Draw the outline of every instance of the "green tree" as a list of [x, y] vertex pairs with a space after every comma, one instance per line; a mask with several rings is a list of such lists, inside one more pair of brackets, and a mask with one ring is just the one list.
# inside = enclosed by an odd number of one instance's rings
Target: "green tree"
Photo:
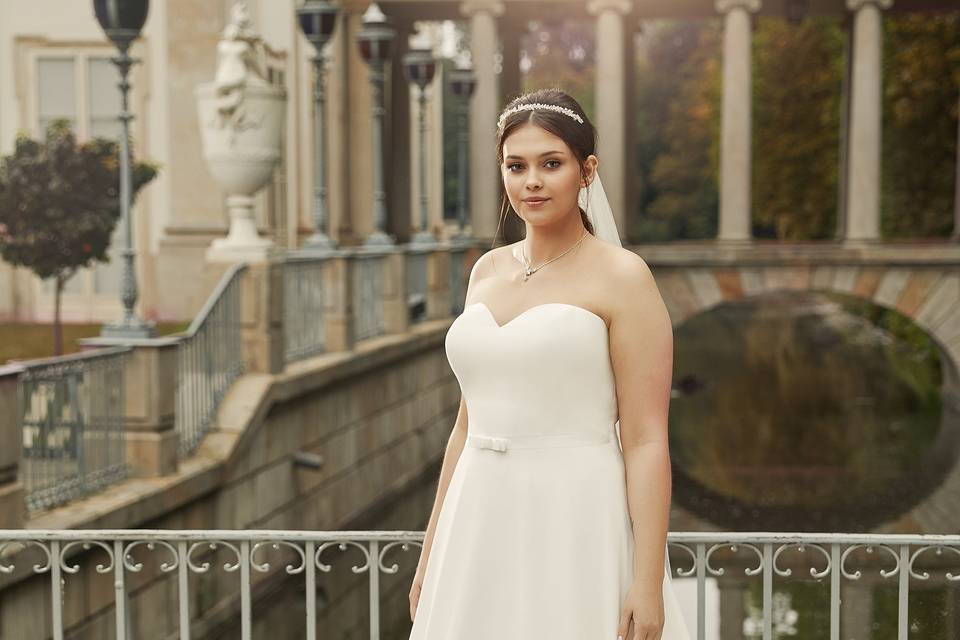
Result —
[[884, 84], [881, 204], [881, 229], [885, 237], [947, 237], [952, 230], [958, 115], [958, 94], [960, 90], [960, 11], [939, 13], [919, 13], [899, 14], [884, 19]]
[[803, 240], [833, 238], [836, 229], [840, 121], [843, 69], [843, 41], [845, 36], [837, 21], [827, 18], [808, 18], [796, 27], [779, 18], [760, 18], [754, 39], [753, 72], [752, 191], [752, 221], [754, 237], [773, 237], [779, 240]]
[[[54, 354], [62, 354], [62, 335], [60, 319], [60, 301], [64, 283], [80, 269], [90, 266], [93, 261], [110, 262], [107, 252], [113, 231], [120, 216], [119, 189], [118, 142], [99, 137], [78, 145], [68, 120], [56, 120], [49, 125], [44, 141], [36, 141], [23, 134], [18, 135], [13, 154], [0, 160], [0, 257], [10, 264], [30, 269], [41, 279], [53, 278], [55, 287]], [[132, 191], [134, 195], [157, 175], [157, 168], [149, 163], [135, 162], [132, 171]]]
[[718, 21], [668, 22], [651, 30], [646, 51], [647, 60], [640, 69], [637, 86], [640, 179], [644, 187], [641, 197], [643, 216], [636, 227], [639, 239], [649, 241], [714, 237], [717, 229], [719, 116], [720, 112], [720, 26]]

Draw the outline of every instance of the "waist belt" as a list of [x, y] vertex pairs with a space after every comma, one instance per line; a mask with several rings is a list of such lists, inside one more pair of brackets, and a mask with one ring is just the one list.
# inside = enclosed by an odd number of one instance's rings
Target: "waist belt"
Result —
[[504, 452], [511, 449], [545, 448], [596, 445], [610, 442], [614, 437], [614, 431], [603, 433], [551, 434], [503, 437], [481, 434], [468, 434], [466, 441], [466, 446], [470, 446]]

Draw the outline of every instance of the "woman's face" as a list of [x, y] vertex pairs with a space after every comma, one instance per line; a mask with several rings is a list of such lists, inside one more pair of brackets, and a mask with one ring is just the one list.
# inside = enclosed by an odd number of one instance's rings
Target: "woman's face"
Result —
[[[538, 126], [527, 123], [510, 134], [503, 144], [503, 163], [501, 170], [507, 196], [514, 209], [522, 219], [531, 224], [549, 224], [557, 221], [577, 210], [579, 189], [585, 183], [581, 178], [579, 165], [573, 153], [563, 140]], [[589, 177], [595, 167], [596, 157], [592, 155], [587, 160], [585, 169]]]

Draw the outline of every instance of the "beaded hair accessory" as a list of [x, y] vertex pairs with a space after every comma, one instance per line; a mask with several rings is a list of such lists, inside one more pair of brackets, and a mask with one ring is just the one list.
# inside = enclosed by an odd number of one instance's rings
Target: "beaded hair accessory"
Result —
[[583, 124], [583, 118], [574, 111], [566, 107], [554, 104], [536, 103], [525, 103], [504, 111], [500, 116], [498, 122], [498, 129], [502, 127], [506, 117], [513, 113], [525, 110], [540, 109], [547, 109], [563, 113]]

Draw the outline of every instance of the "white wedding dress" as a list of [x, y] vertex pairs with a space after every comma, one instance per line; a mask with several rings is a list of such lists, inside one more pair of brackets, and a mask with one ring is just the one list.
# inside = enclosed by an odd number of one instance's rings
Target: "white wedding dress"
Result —
[[[446, 354], [464, 395], [469, 419], [467, 441], [453, 473], [438, 519], [409, 640], [616, 640], [619, 617], [633, 574], [633, 535], [627, 501], [624, 464], [618, 436], [616, 395], [605, 320], [585, 308], [558, 302], [539, 304], [500, 325], [483, 302], [469, 304], [450, 326], [445, 337]], [[690, 640], [671, 582], [669, 559], [665, 561], [663, 588], [665, 622], [662, 640]]]

